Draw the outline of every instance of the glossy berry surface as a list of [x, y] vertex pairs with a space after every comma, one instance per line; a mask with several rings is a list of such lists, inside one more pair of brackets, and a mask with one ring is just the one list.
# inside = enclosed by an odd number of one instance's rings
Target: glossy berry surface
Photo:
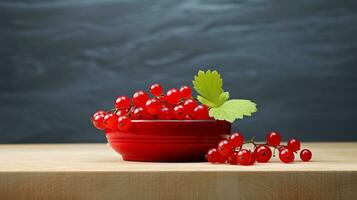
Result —
[[310, 161], [312, 157], [312, 153], [311, 151], [307, 149], [303, 149], [300, 153], [300, 157], [302, 161], [306, 162]]
[[174, 118], [178, 120], [180, 120], [184, 119], [186, 114], [185, 111], [184, 107], [182, 105], [179, 105], [175, 106], [173, 110], [174, 112]]
[[118, 118], [117, 123], [118, 129], [121, 131], [125, 131], [129, 130], [132, 126], [132, 122], [130, 118], [127, 116], [122, 116]]
[[101, 110], [99, 110], [95, 112], [92, 117], [92, 121], [94, 119], [96, 115], [103, 115], [104, 114], [105, 116], [106, 112], [107, 111]]
[[266, 139], [267, 144], [273, 146], [278, 146], [281, 142], [281, 135], [277, 132], [271, 132], [267, 134]]
[[229, 141], [233, 147], [239, 147], [243, 144], [244, 140], [244, 136], [241, 133], [237, 132], [235, 133], [234, 133], [230, 136]]
[[98, 112], [97, 112], [93, 115], [92, 120], [93, 126], [98, 129], [101, 130], [105, 129], [104, 120], [104, 116], [106, 115], [105, 112], [100, 111]]
[[148, 94], [146, 92], [142, 91], [137, 91], [139, 92], [135, 92], [132, 99], [134, 105], [137, 106], [144, 107], [146, 102], [149, 98]]
[[116, 99], [115, 103], [115, 107], [119, 109], [124, 108], [128, 108], [130, 105], [130, 98], [127, 96], [120, 96]]
[[287, 148], [285, 148], [279, 151], [279, 157], [282, 162], [286, 163], [290, 163], [294, 161], [294, 155], [293, 151]]
[[246, 149], [241, 149], [237, 154], [237, 162], [241, 165], [251, 165], [252, 163], [252, 159], [253, 159], [251, 151], [250, 151]]
[[295, 152], [299, 150], [300, 150], [300, 145], [301, 145], [299, 140], [295, 139], [290, 139], [288, 142], [287, 147], [291, 150]]
[[193, 97], [192, 96], [192, 89], [188, 86], [182, 86], [179, 91], [181, 96], [181, 98], [185, 98], [185, 99]]
[[227, 158], [232, 152], [233, 154], [233, 149], [232, 145], [227, 141], [229, 140], [222, 140], [218, 145], [218, 150], [221, 154], [223, 156]]
[[118, 121], [117, 123], [118, 116], [112, 113], [109, 113], [105, 115], [104, 118], [103, 122], [105, 127], [105, 128], [110, 129], [116, 129], [117, 127]]
[[229, 156], [227, 159], [227, 162], [232, 165], [237, 165], [238, 164], [237, 155], [239, 153], [235, 152], [230, 155]]
[[254, 151], [254, 155], [256, 159], [257, 162], [261, 162], [263, 163], [267, 162], [271, 159], [272, 155], [272, 151], [271, 150], [268, 146], [264, 145], [259, 145], [259, 147], [258, 145]]
[[127, 114], [128, 110], [129, 109], [121, 109], [119, 110], [115, 113], [118, 117], [119, 117]]
[[159, 84], [157, 83], [150, 86], [150, 93], [154, 96], [158, 96], [162, 94], [163, 90], [162, 86]]
[[163, 108], [159, 109], [158, 113], [157, 116], [158, 114], [158, 119], [163, 120], [170, 120], [174, 119], [174, 116], [173, 109], [169, 107], [161, 107]]
[[169, 89], [171, 90], [167, 91], [166, 96], [166, 98], [165, 98], [167, 102], [173, 105], [175, 105], [180, 101], [181, 95], [180, 97], [180, 92], [176, 89]]
[[192, 115], [193, 119], [198, 120], [204, 120], [209, 119], [209, 114], [208, 107], [203, 105], [198, 105], [194, 110]]
[[143, 120], [148, 119], [150, 118], [148, 112], [147, 114], [146, 110], [141, 107], [138, 107], [134, 109], [131, 113], [131, 119], [136, 120]]
[[194, 110], [197, 106], [197, 104], [195, 100], [191, 99], [188, 99], [183, 102], [183, 106], [185, 110], [185, 112], [189, 114], [193, 114]]
[[211, 149], [207, 152], [206, 157], [207, 161], [213, 163], [223, 163], [225, 162], [225, 158], [221, 155], [217, 149], [213, 148]]
[[152, 99], [150, 99], [146, 101], [145, 106], [145, 110], [151, 115], [156, 115], [161, 107], [162, 107], [162, 103], [158, 100], [154, 98]]

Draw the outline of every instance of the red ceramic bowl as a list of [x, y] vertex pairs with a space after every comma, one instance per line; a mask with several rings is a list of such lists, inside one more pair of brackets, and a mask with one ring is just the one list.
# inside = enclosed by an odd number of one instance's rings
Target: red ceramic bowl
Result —
[[146, 161], [169, 162], [178, 162], [201, 161], [205, 160], [205, 153], [211, 148], [217, 146], [218, 142], [225, 138], [230, 134], [231, 128], [231, 124], [225, 121], [205, 120], [133, 120], [133, 126], [129, 131], [123, 132], [117, 130], [115, 131], [106, 131], [106, 136], [112, 148], [117, 152], [122, 155], [123, 159], [129, 161]]

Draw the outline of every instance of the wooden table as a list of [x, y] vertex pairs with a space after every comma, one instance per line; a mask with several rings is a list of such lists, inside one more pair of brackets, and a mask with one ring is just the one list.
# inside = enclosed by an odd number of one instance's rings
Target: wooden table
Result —
[[224, 200], [235, 199], [357, 199], [357, 143], [304, 143], [303, 146], [313, 150], [313, 162], [303, 162], [297, 161], [292, 164], [283, 164], [274, 157], [271, 163], [249, 166], [215, 165], [207, 163], [160, 163], [128, 162], [121, 160], [121, 157], [104, 144], [78, 144], [14, 145], [0, 145], [0, 200], [41, 199], [51, 200], [56, 199], [83, 199], [87, 200], [96, 199], [148, 199], [152, 200], [165, 199], [220, 199]]

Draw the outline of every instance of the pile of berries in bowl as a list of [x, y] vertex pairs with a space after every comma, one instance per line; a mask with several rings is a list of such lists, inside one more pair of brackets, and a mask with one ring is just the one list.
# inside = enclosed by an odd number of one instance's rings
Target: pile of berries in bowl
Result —
[[97, 129], [104, 130], [109, 143], [115, 151], [121, 154], [124, 160], [139, 161], [202, 161], [207, 150], [215, 146], [217, 142], [225, 138], [230, 133], [231, 123], [224, 121], [217, 121], [209, 117], [208, 108], [206, 105], [200, 105], [192, 96], [192, 89], [188, 86], [183, 86], [179, 89], [169, 89], [164, 96], [161, 84], [153, 84], [150, 87], [151, 98], [145, 91], [136, 91], [130, 99], [128, 96], [119, 96], [115, 102], [115, 108], [109, 111], [97, 111], [92, 118], [92, 123]]

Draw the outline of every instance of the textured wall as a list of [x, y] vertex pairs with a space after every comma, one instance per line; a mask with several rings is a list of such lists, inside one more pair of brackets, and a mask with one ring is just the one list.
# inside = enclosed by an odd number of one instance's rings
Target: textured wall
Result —
[[252, 99], [258, 103], [259, 111], [252, 117], [238, 122], [233, 126], [248, 135], [255, 135], [261, 139], [267, 130], [280, 130], [286, 137], [297, 136], [304, 140], [357, 140], [357, 2], [352, 0], [337, 1], [329, 0], [284, 1], [266, 0], [239, 0], [235, 1], [209, 0], [116, 1], [86, 0], [37, 0], [29, 1], [9, 0], [0, 2], [0, 143], [45, 142], [104, 142], [104, 136], [90, 126], [89, 116], [98, 108], [110, 108], [116, 96], [122, 94], [130, 95], [133, 91], [147, 87], [150, 83], [161, 82], [166, 88], [189, 84], [198, 69], [218, 69], [223, 76], [225, 89], [231, 92], [231, 97]]

